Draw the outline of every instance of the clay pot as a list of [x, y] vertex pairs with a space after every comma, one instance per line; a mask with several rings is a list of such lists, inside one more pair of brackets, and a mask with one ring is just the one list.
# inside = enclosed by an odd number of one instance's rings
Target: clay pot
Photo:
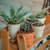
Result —
[[45, 24], [46, 25], [50, 23], [50, 15], [43, 15], [46, 17]]
[[33, 43], [34, 31], [33, 33], [23, 34], [25, 33], [20, 33], [20, 31], [18, 31], [18, 34], [25, 36], [26, 40], [26, 44], [28, 45], [32, 45]]

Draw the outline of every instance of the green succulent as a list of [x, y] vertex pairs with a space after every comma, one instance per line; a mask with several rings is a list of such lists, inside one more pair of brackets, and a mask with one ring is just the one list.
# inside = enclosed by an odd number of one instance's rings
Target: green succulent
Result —
[[31, 27], [31, 26], [28, 22], [26, 18], [23, 18], [23, 19], [21, 23], [21, 27], [23, 28], [22, 31], [24, 31], [28, 33], [30, 31]]
[[39, 21], [37, 21], [36, 24], [38, 26], [43, 24]]
[[46, 14], [49, 15], [49, 11], [48, 10], [46, 11], [43, 10], [42, 14]]
[[35, 16], [30, 16], [30, 21], [32, 22], [36, 20]]
[[[10, 7], [10, 17], [8, 16], [3, 11], [0, 12], [0, 16], [2, 16], [2, 19], [4, 19], [8, 24], [15, 24], [15, 23], [20, 23], [20, 21], [22, 21], [23, 18], [26, 14], [28, 14], [30, 11], [22, 11], [23, 8], [23, 5], [22, 5], [18, 8], [18, 10], [15, 12], [15, 9], [12, 6]], [[22, 11], [22, 12], [21, 11]]]
[[44, 17], [42, 13], [38, 13], [36, 17], [39, 18], [40, 18]]

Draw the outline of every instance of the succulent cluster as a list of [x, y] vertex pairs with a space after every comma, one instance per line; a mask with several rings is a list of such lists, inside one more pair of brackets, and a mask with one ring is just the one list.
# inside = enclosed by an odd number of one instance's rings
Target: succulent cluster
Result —
[[[15, 12], [15, 9], [12, 6], [10, 7], [10, 17], [6, 15], [3, 11], [0, 12], [0, 16], [2, 16], [2, 19], [4, 19], [8, 24], [15, 24], [15, 23], [20, 23], [21, 20], [23, 19], [23, 16], [24, 16], [29, 13], [29, 11], [22, 11], [23, 8], [23, 5], [22, 5], [18, 8], [18, 10]], [[22, 11], [22, 12], [21, 11]]]
[[31, 26], [28, 22], [26, 18], [23, 18], [23, 22], [22, 20], [21, 25], [22, 29], [23, 27], [22, 31], [24, 31], [28, 33], [30, 31], [31, 27]]
[[39, 21], [37, 21], [36, 24], [36, 26], [39, 26], [43, 24]]
[[39, 18], [43, 18], [44, 17], [42, 13], [38, 13], [36, 17]]
[[46, 14], [49, 15], [49, 11], [48, 10], [46, 11], [43, 10], [42, 14]]
[[29, 18], [31, 19], [28, 19], [32, 22], [34, 22], [36, 20], [35, 16], [30, 16]]

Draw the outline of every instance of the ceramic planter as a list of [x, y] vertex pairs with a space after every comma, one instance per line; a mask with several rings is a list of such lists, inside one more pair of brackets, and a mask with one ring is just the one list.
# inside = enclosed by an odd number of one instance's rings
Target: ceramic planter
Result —
[[38, 20], [42, 23], [44, 24], [44, 23], [46, 19], [46, 17], [42, 18], [35, 18]]
[[46, 18], [45, 23], [46, 25], [50, 23], [50, 15], [44, 15]]
[[15, 41], [16, 35], [18, 30], [20, 30], [20, 24], [14, 24], [16, 25], [10, 24], [8, 24], [8, 29], [10, 34], [11, 40], [11, 42], [15, 42], [16, 40]]
[[35, 33], [35, 37], [42, 37], [45, 26], [45, 25], [37, 27], [38, 26], [34, 26], [32, 25], [33, 30], [34, 28]]
[[33, 43], [34, 31], [33, 33], [23, 34], [25, 33], [20, 33], [20, 31], [18, 31], [18, 34], [25, 36], [26, 40], [26, 44], [28, 45], [32, 45]]

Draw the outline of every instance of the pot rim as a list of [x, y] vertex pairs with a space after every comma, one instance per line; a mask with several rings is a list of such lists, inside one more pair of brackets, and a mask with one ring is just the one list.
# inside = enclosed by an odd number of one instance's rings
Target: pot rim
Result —
[[19, 25], [20, 23], [16, 24], [6, 24], [9, 25]]
[[39, 28], [45, 26], [45, 24], [42, 26], [33, 26], [33, 24], [30, 26]]
[[[34, 31], [31, 33], [27, 33], [27, 35], [30, 34], [32, 34], [36, 32]], [[21, 34], [25, 34], [26, 35], [25, 33], [21, 33]], [[20, 33], [20, 29], [18, 32]]]
[[46, 18], [44, 15], [44, 18], [36, 18], [38, 19], [42, 19]]

